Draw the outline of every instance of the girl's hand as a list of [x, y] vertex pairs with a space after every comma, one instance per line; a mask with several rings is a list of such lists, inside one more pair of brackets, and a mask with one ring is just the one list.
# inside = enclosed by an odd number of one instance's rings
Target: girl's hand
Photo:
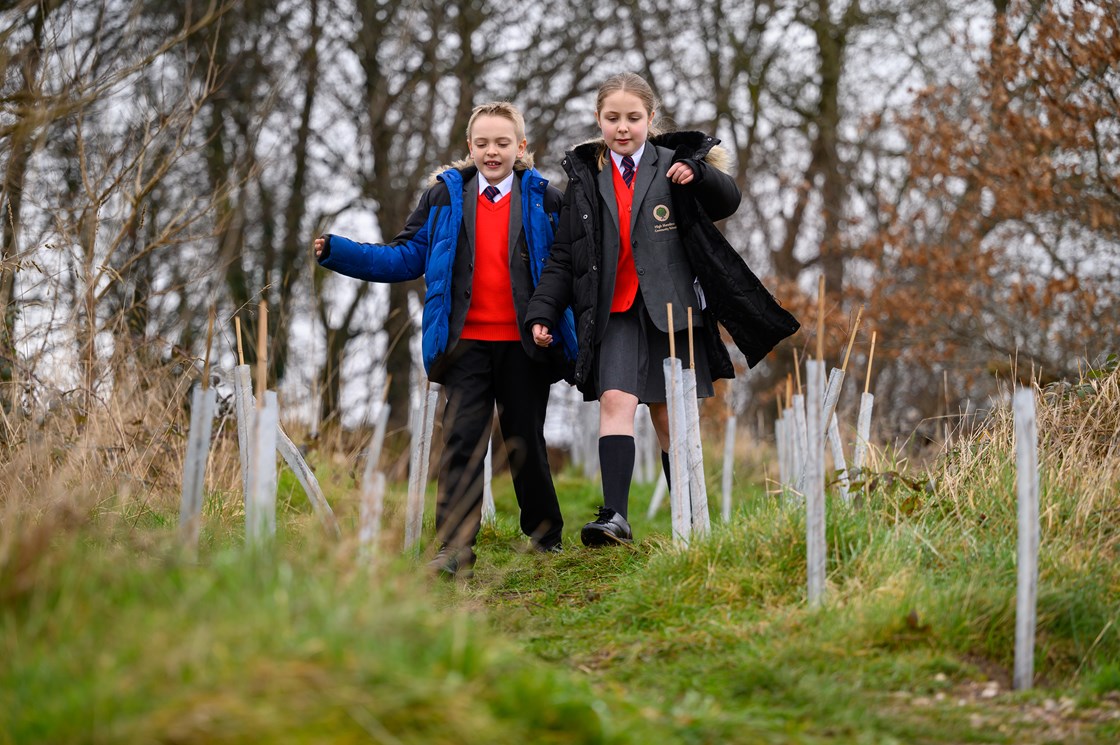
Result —
[[694, 178], [694, 174], [691, 168], [683, 162], [676, 162], [670, 166], [666, 175], [673, 183], [680, 184], [689, 184]]
[[549, 332], [549, 328], [541, 324], [537, 323], [532, 325], [532, 333], [534, 341], [539, 347], [547, 347], [552, 344], [553, 337]]
[[313, 240], [313, 246], [316, 258], [320, 257], [325, 246], [326, 241], [325, 237], [321, 236]]

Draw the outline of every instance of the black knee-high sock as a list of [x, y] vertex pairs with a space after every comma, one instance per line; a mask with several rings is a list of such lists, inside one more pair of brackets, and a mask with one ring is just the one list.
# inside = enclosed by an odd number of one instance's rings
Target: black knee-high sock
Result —
[[661, 454], [661, 460], [663, 467], [663, 472], [668, 490], [671, 491], [670, 457], [668, 452], [662, 451]]
[[599, 456], [605, 507], [615, 510], [625, 519], [627, 515], [629, 493], [635, 461], [635, 441], [633, 436], [621, 435], [607, 435], [599, 438]]

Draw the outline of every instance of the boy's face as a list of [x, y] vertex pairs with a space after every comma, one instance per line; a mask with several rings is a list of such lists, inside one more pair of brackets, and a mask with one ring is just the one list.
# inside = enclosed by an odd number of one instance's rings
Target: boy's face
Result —
[[505, 117], [494, 115], [484, 115], [478, 117], [473, 124], [468, 143], [471, 157], [481, 176], [491, 184], [496, 185], [506, 178], [512, 171], [516, 160], [524, 155], [528, 142], [523, 138], [518, 142], [514, 123]]
[[607, 145], [611, 150], [622, 156], [633, 155], [646, 141], [650, 124], [653, 118], [653, 112], [647, 112], [642, 101], [637, 95], [624, 91], [618, 91], [607, 96], [603, 101], [602, 107], [596, 114], [596, 120], [599, 125]]

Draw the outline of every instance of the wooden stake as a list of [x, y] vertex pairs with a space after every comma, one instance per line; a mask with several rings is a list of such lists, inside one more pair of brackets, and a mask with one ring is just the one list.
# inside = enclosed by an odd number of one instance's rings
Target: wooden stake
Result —
[[865, 383], [865, 389], [864, 393], [869, 393], [869, 388], [872, 366], [874, 352], [876, 340], [876, 332], [873, 331], [867, 367]]
[[792, 405], [793, 387], [792, 374], [787, 374], [785, 393], [785, 409]]
[[849, 341], [846, 350], [842, 366], [841, 368], [842, 372], [846, 372], [846, 368], [848, 363], [851, 351], [862, 316], [863, 307], [862, 304], [857, 313], [857, 316], [852, 328]]
[[673, 321], [672, 303], [667, 303], [667, 318], [669, 334], [670, 357], [676, 357], [675, 346], [675, 337]]
[[823, 274], [819, 277], [818, 290], [817, 347], [817, 360], [823, 362], [824, 334], [825, 296], [825, 278]]
[[243, 349], [241, 325], [239, 316], [235, 316], [235, 326], [237, 347], [238, 363], [240, 366], [245, 364]]
[[692, 320], [692, 308], [690, 305], [687, 309], [688, 338], [689, 350], [689, 369], [695, 370], [694, 359], [694, 342]]
[[258, 408], [264, 408], [264, 394], [267, 383], [266, 349], [267, 341], [267, 302], [263, 298], [260, 303], [259, 325], [258, 329], [257, 368], [258, 387], [257, 402]]
[[391, 373], [387, 373], [385, 383], [382, 392], [380, 403], [383, 404], [387, 401], [393, 376]]
[[794, 370], [796, 378], [796, 384], [797, 395], [802, 395], [802, 390], [801, 377], [800, 372], [798, 356], [796, 348], [793, 350], [794, 362]]

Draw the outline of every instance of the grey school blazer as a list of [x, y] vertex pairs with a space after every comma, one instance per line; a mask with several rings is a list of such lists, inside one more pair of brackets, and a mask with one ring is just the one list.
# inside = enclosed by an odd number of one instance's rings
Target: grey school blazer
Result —
[[[631, 245], [642, 296], [654, 325], [663, 332], [668, 332], [667, 304], [672, 303], [674, 332], [687, 329], [687, 308], [693, 308], [693, 325], [703, 326], [701, 311], [694, 285], [695, 276], [680, 239], [670, 191], [670, 182], [666, 174], [673, 161], [673, 151], [647, 143], [636, 172], [631, 213]], [[601, 213], [610, 216], [603, 219], [602, 268], [600, 275], [600, 298], [610, 299], [613, 295], [619, 255], [619, 216], [613, 182], [614, 164], [608, 153], [606, 163], [597, 176]], [[610, 313], [610, 302], [602, 302], [597, 310], [596, 341], [602, 340]]]

